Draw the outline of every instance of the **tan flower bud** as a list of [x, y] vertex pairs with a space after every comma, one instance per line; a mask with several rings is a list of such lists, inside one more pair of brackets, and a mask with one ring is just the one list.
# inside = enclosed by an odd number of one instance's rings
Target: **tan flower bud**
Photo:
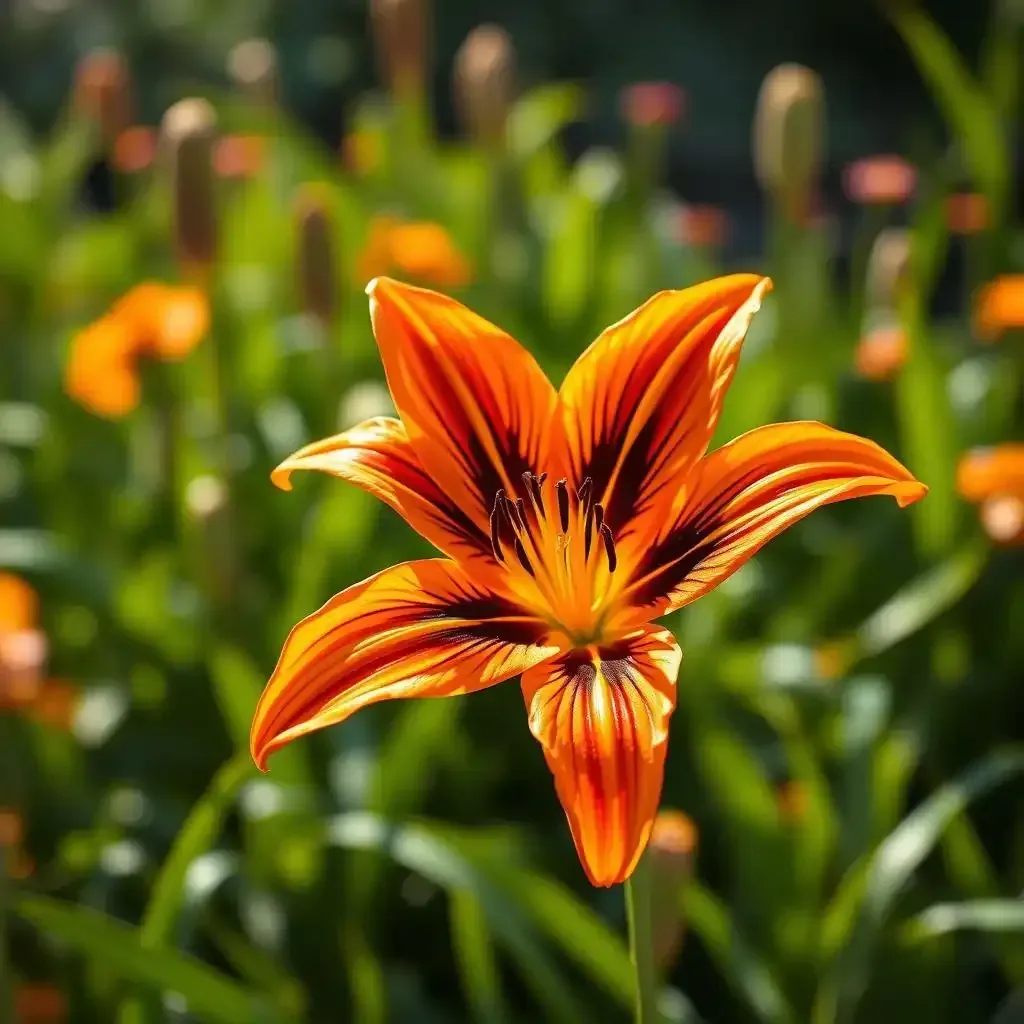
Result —
[[303, 310], [312, 315], [325, 325], [334, 317], [337, 301], [337, 271], [333, 240], [333, 226], [329, 200], [323, 188], [316, 185], [305, 185], [295, 199], [294, 212], [297, 241], [296, 248], [297, 284]]
[[678, 955], [685, 933], [685, 922], [680, 904], [682, 890], [691, 876], [698, 839], [697, 827], [687, 815], [677, 810], [665, 809], [658, 812], [653, 825], [648, 854], [651, 861], [653, 901], [652, 937], [655, 958], [662, 968], [667, 968]]
[[467, 134], [481, 144], [491, 146], [500, 145], [504, 140], [507, 117], [515, 97], [516, 85], [516, 54], [511, 38], [504, 29], [496, 25], [481, 25], [470, 32], [456, 54], [454, 68], [454, 102]]
[[797, 64], [785, 64], [775, 68], [765, 77], [757, 102], [753, 139], [755, 171], [761, 185], [790, 218], [801, 220], [807, 215], [822, 164], [824, 148], [824, 98], [821, 80], [816, 72]]
[[206, 100], [193, 98], [179, 101], [165, 113], [162, 124], [162, 146], [173, 193], [173, 208], [175, 241], [180, 261], [187, 269], [208, 269], [217, 255], [218, 219], [213, 162], [213, 154], [217, 133], [215, 111]]
[[874, 310], [891, 310], [895, 307], [900, 291], [905, 285], [908, 277], [911, 255], [911, 236], [906, 228], [889, 227], [881, 231], [875, 240], [868, 261], [866, 287], [868, 306]]
[[251, 38], [238, 43], [230, 52], [227, 65], [230, 78], [242, 94], [253, 103], [260, 106], [272, 106], [276, 101], [278, 93], [278, 77], [277, 52], [272, 43], [262, 38]]
[[428, 55], [428, 15], [426, 0], [371, 0], [370, 10], [371, 26], [381, 77], [395, 95], [422, 94], [426, 86]]
[[132, 123], [131, 74], [124, 54], [112, 49], [100, 48], [88, 52], [78, 62], [75, 75], [74, 102], [78, 113], [96, 124], [105, 145], [112, 146], [119, 135]]

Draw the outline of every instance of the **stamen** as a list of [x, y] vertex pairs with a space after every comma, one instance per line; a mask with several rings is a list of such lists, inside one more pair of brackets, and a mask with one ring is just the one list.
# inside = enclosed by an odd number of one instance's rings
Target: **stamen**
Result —
[[609, 571], [614, 572], [617, 565], [617, 557], [612, 532], [607, 523], [601, 523], [600, 527], [600, 531], [605, 547], [609, 565]]
[[523, 568], [533, 576], [533, 568], [528, 558], [523, 545], [519, 537], [516, 537], [514, 542], [515, 550], [518, 559]]
[[501, 491], [495, 497], [494, 507], [490, 515], [490, 536], [493, 552], [495, 557], [499, 562], [504, 563], [505, 559], [502, 551], [500, 541], [501, 509]]
[[556, 493], [558, 505], [560, 525], [563, 534], [568, 532], [569, 522], [569, 496], [567, 482], [563, 477], [556, 484]]
[[511, 499], [503, 496], [504, 500], [503, 506], [512, 526], [514, 530], [525, 531], [526, 527], [525, 522], [525, 518], [520, 511], [523, 506], [521, 499], [515, 502]]
[[595, 525], [599, 531], [604, 523], [604, 506], [600, 503], [594, 503], [594, 509]]
[[589, 511], [589, 505], [592, 495], [592, 491], [593, 485], [592, 478], [586, 477], [581, 484], [577, 492], [577, 498], [584, 511], [585, 516]]

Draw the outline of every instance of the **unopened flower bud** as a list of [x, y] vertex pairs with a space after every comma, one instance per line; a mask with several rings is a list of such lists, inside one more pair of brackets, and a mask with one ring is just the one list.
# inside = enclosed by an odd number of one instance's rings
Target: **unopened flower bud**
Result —
[[784, 64], [773, 69], [765, 78], [758, 98], [753, 139], [755, 171], [761, 186], [790, 218], [801, 220], [807, 215], [822, 164], [824, 145], [824, 98], [821, 80], [816, 72], [797, 64]]
[[648, 854], [651, 862], [653, 901], [652, 938], [655, 958], [662, 968], [667, 968], [678, 955], [685, 933], [685, 922], [681, 906], [682, 891], [691, 875], [698, 838], [696, 824], [681, 811], [666, 809], [657, 813], [652, 830]]
[[987, 535], [997, 544], [1008, 547], [1024, 546], [1024, 498], [1016, 494], [1001, 494], [986, 499], [981, 505], [979, 510], [980, 520]]
[[105, 145], [112, 146], [117, 138], [132, 122], [131, 76], [124, 54], [112, 49], [101, 48], [90, 51], [79, 60], [75, 76], [74, 103], [79, 114], [96, 124]]
[[381, 77], [395, 95], [423, 94], [426, 84], [428, 39], [426, 0], [371, 0], [370, 10], [371, 24]]
[[508, 33], [500, 26], [488, 24], [479, 26], [470, 32], [456, 54], [454, 68], [454, 101], [468, 135], [476, 141], [487, 146], [499, 145], [504, 141], [507, 118], [516, 93], [516, 57], [514, 45]]
[[295, 202], [294, 211], [297, 240], [296, 255], [298, 288], [303, 310], [315, 317], [324, 325], [330, 322], [336, 310], [337, 298], [337, 270], [335, 260], [332, 217], [328, 197], [322, 187], [307, 185], [300, 190]]
[[231, 79], [242, 94], [255, 105], [270, 107], [276, 102], [278, 90], [277, 52], [273, 44], [263, 38], [251, 38], [243, 41], [234, 46], [228, 57], [228, 72]]
[[165, 113], [162, 124], [162, 144], [172, 187], [175, 241], [180, 261], [185, 267], [200, 269], [209, 267], [216, 257], [218, 224], [213, 156], [217, 133], [215, 113], [211, 105], [203, 99], [192, 98], [179, 101]]
[[891, 227], [881, 231], [875, 240], [868, 261], [866, 287], [868, 306], [874, 310], [893, 310], [908, 278], [911, 256], [911, 236], [907, 229]]

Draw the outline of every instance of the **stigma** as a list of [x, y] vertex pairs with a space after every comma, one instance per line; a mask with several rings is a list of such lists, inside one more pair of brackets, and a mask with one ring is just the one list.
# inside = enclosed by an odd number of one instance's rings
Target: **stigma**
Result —
[[536, 475], [527, 471], [522, 477], [521, 494], [511, 495], [502, 488], [497, 492], [490, 518], [490, 536], [494, 558], [504, 567], [519, 595], [545, 607], [549, 618], [571, 635], [588, 635], [595, 630], [605, 592], [618, 564], [614, 536], [605, 518], [603, 504], [593, 501], [593, 485], [589, 477], [574, 491], [564, 478], [550, 485], [547, 473]]

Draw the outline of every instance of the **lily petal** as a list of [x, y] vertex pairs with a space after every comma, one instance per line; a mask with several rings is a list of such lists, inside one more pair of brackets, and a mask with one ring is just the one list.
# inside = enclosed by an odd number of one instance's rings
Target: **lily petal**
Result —
[[[618, 540], [632, 533], [641, 539], [656, 532], [677, 495], [679, 478], [704, 455], [715, 428], [726, 388], [732, 377], [749, 323], [771, 283], [767, 278], [739, 273], [686, 289], [658, 293], [623, 320], [604, 331], [570, 370], [558, 394], [569, 463], [565, 473], [578, 482], [587, 477], [592, 478], [594, 499], [604, 505], [605, 519]], [[642, 539], [631, 546], [643, 547]]]
[[675, 706], [675, 684], [682, 652], [669, 630], [647, 625], [614, 646], [577, 649], [523, 673], [522, 684], [532, 734], [541, 742], [584, 869], [593, 885], [610, 886], [628, 879], [648, 841], [661, 794], [668, 735], [668, 720]]
[[361, 487], [385, 502], [405, 518], [414, 529], [445, 553], [457, 559], [466, 560], [482, 553], [491, 558], [490, 538], [427, 474], [414, 451], [402, 422], [392, 417], [375, 417], [339, 434], [307, 445], [290, 456], [273, 471], [271, 479], [280, 489], [291, 490], [290, 475], [295, 470], [315, 470], [325, 472]]
[[287, 639], [277, 665], [256, 707], [250, 740], [252, 756], [262, 770], [272, 752], [300, 736], [339, 723], [364, 706], [391, 698], [459, 695], [480, 689], [514, 676], [556, 654], [560, 648], [550, 641], [548, 626], [524, 614], [517, 606], [478, 587], [456, 563], [439, 558], [397, 565], [343, 591], [294, 627]]
[[497, 490], [518, 490], [524, 471], [542, 472], [548, 436], [557, 401], [555, 391], [532, 356], [505, 332], [452, 299], [432, 291], [380, 277], [368, 285], [372, 322], [394, 403], [422, 466], [456, 505], [486, 532]]
[[625, 593], [630, 604], [651, 614], [664, 614], [691, 602], [715, 587], [753, 556], [768, 541], [821, 506], [845, 499], [874, 495], [892, 495], [902, 507], [921, 499], [928, 490], [904, 466], [873, 442], [813, 421], [768, 425], [751, 431], [706, 456], [696, 467], [692, 486], [663, 535], [649, 548]]

